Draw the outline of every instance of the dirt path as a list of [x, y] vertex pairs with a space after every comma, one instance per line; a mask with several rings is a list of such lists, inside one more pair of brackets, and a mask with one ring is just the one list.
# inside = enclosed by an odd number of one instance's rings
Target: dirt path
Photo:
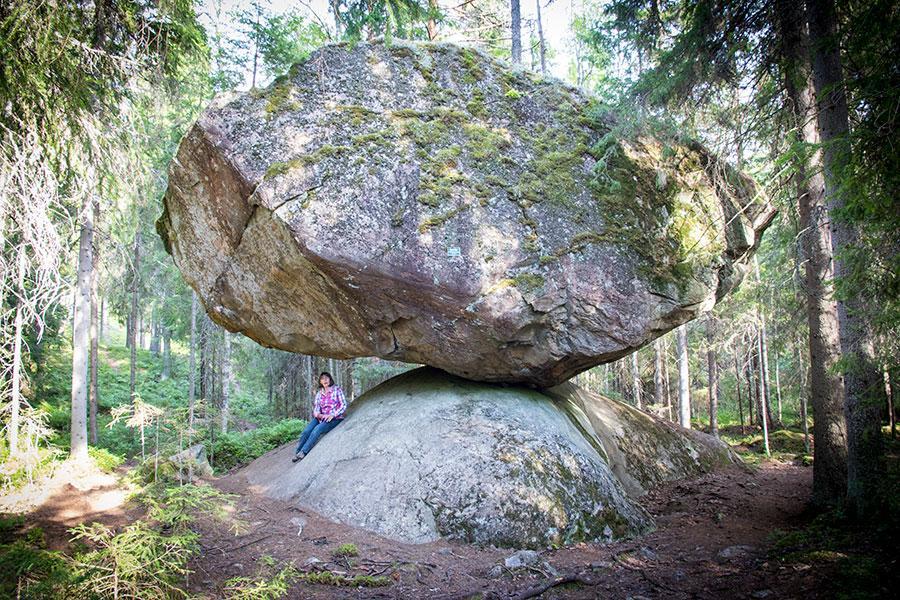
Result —
[[[789, 568], [766, 560], [771, 532], [797, 526], [810, 493], [812, 469], [773, 461], [752, 472], [737, 467], [693, 480], [671, 484], [649, 494], [643, 501], [658, 523], [658, 530], [640, 538], [608, 546], [588, 544], [542, 552], [534, 566], [510, 570], [502, 565], [514, 550], [482, 548], [444, 541], [417, 546], [392, 542], [357, 528], [336, 524], [315, 513], [249, 493], [239, 472], [213, 482], [219, 489], [238, 494], [237, 515], [248, 523], [248, 530], [238, 537], [213, 526], [202, 531], [203, 554], [191, 564], [196, 572], [191, 583], [192, 590], [221, 595], [223, 582], [232, 577], [256, 575], [265, 571], [260, 557], [270, 556], [280, 563], [292, 563], [301, 571], [329, 570], [344, 573], [390, 576], [393, 583], [385, 587], [340, 588], [306, 583], [294, 584], [288, 598], [467, 598], [481, 594], [481, 598], [507, 598], [537, 592], [539, 587], [566, 575], [572, 582], [550, 588], [543, 598], [814, 598], [823, 587], [821, 570]], [[345, 542], [357, 545], [360, 556], [349, 560], [332, 558], [334, 551]]]
[[139, 517], [139, 510], [127, 506], [126, 501], [129, 491], [122, 484], [120, 478], [114, 474], [100, 472], [91, 462], [73, 463], [66, 462], [51, 476], [26, 486], [15, 493], [0, 497], [0, 513], [26, 514], [26, 529], [37, 527], [42, 528], [49, 550], [66, 550], [69, 546], [70, 528], [82, 523], [100, 522], [112, 528], [118, 528]]

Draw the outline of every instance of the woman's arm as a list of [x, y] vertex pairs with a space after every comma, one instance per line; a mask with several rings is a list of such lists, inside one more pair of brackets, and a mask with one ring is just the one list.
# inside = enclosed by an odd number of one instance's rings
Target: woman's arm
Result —
[[337, 386], [335, 391], [337, 395], [338, 405], [337, 409], [334, 415], [336, 417], [341, 417], [346, 411], [347, 405], [343, 391], [341, 387]]
[[335, 386], [332, 390], [331, 398], [327, 408], [328, 412], [325, 416], [326, 423], [336, 418], [341, 418], [346, 410], [347, 404], [342, 390], [339, 386]]

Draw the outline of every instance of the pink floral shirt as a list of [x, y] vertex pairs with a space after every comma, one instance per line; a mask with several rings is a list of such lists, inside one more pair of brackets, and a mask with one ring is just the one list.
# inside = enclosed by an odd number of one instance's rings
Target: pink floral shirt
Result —
[[314, 408], [314, 412], [319, 414], [324, 417], [331, 416], [335, 419], [342, 419], [347, 408], [347, 404], [342, 390], [340, 386], [334, 385], [326, 392], [321, 389], [316, 393]]

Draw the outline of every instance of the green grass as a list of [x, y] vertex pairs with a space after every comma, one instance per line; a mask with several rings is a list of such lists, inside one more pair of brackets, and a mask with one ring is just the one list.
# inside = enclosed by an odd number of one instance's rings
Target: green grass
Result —
[[358, 547], [353, 543], [344, 543], [337, 547], [333, 553], [334, 557], [355, 557], [359, 555]]
[[[305, 423], [293, 418], [272, 424], [262, 376], [251, 368], [242, 369], [238, 357], [234, 360], [237, 384], [230, 403], [232, 420], [248, 424], [267, 424], [243, 434], [231, 433], [223, 436], [216, 431], [214, 444], [209, 443], [209, 428], [202, 428], [198, 441], [205, 442], [218, 470], [226, 470], [245, 463], [275, 447], [299, 436]], [[98, 445], [89, 451], [103, 470], [112, 470], [124, 461], [141, 455], [140, 434], [121, 421], [111, 426], [113, 408], [130, 403], [130, 350], [115, 342], [122, 341], [119, 330], [110, 328], [109, 344], [101, 344], [98, 377], [99, 396], [98, 409]], [[164, 410], [165, 414], [160, 424], [160, 453], [166, 455], [177, 452], [179, 447], [179, 430], [185, 424], [188, 399], [188, 357], [186, 349], [173, 342], [170, 377], [162, 378], [162, 357], [143, 349], [136, 351], [136, 394], [145, 402]], [[63, 452], [68, 451], [71, 402], [71, 353], [68, 338], [61, 336], [45, 341], [44, 358], [35, 379], [36, 404], [49, 413], [49, 424], [56, 433], [50, 441]], [[151, 426], [146, 432], [146, 451], [152, 454], [155, 444], [155, 429]], [[197, 419], [203, 417], [203, 409], [198, 404]]]

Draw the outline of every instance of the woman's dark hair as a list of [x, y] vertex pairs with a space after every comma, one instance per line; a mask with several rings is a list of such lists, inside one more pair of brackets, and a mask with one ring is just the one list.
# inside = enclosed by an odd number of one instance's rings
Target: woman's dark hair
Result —
[[327, 376], [329, 381], [329, 387], [331, 387], [335, 385], [334, 379], [333, 378], [331, 374], [327, 372], [322, 372], [319, 376], [319, 377], [317, 381], [317, 387], [320, 388], [322, 387], [320, 381], [323, 376]]

